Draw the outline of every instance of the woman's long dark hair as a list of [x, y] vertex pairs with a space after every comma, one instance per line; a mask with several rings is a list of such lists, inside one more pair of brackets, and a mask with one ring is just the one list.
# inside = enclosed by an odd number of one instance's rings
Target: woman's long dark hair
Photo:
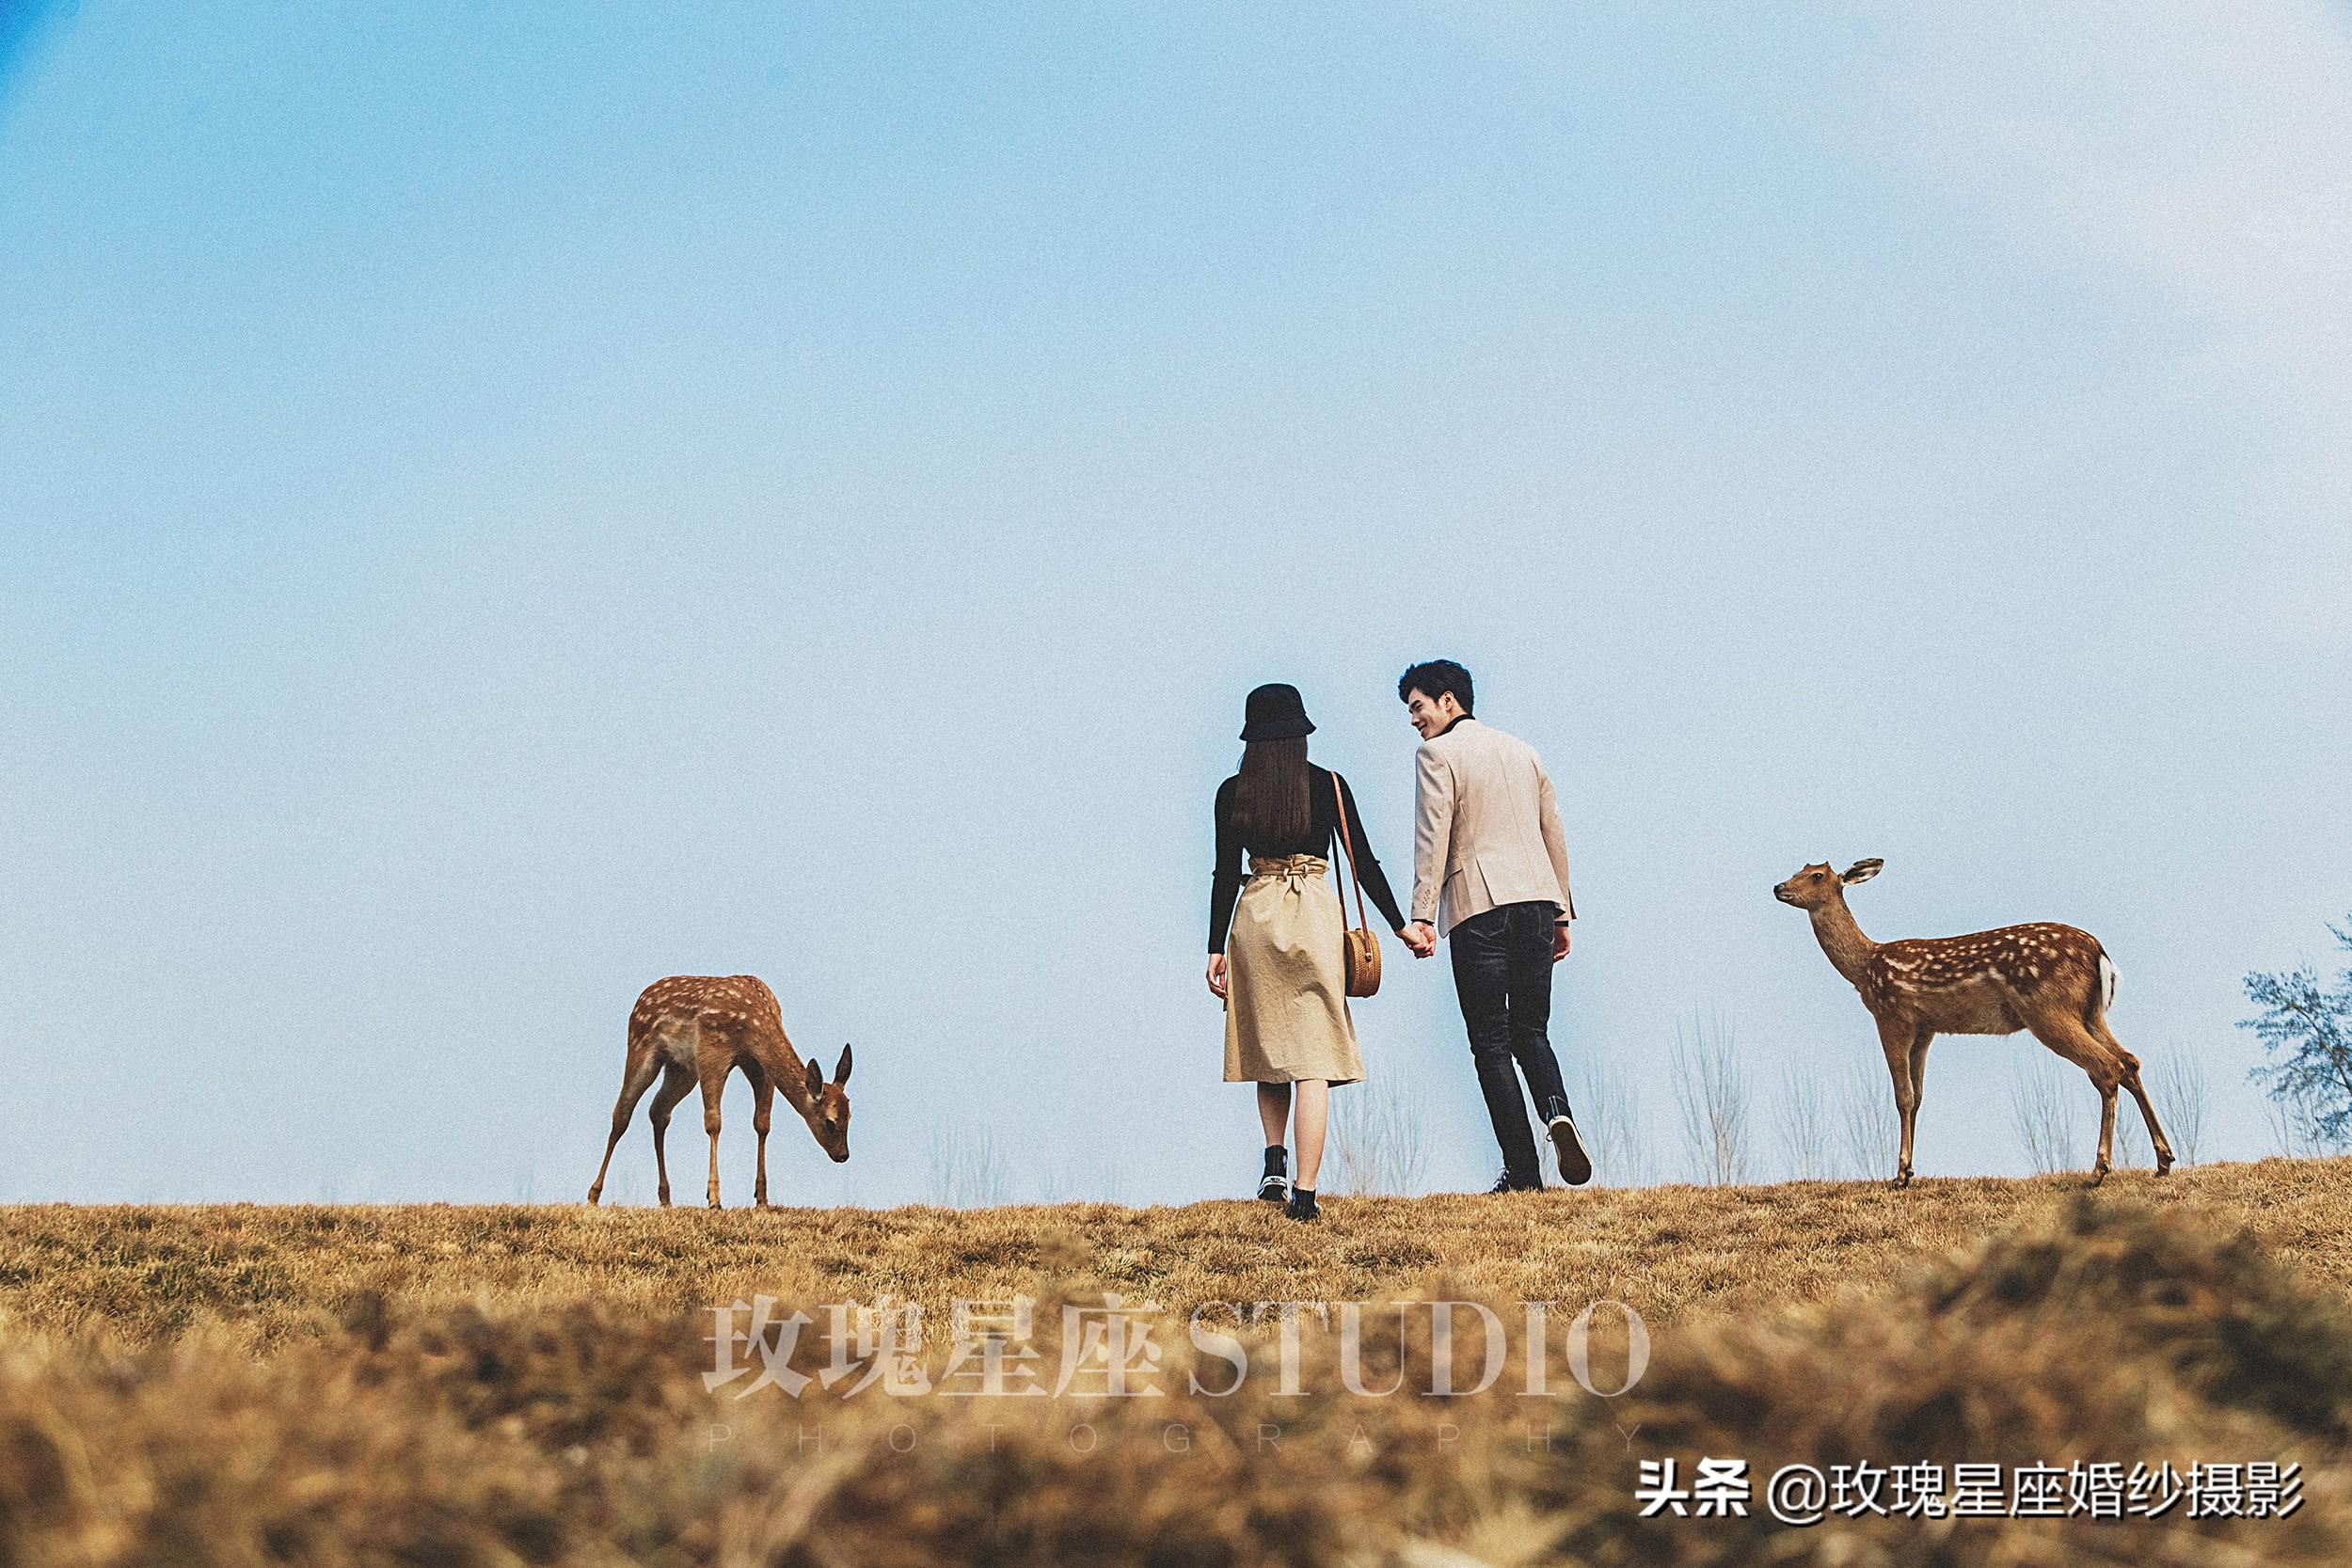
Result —
[[1239, 767], [1234, 802], [1235, 823], [1245, 845], [1261, 846], [1293, 843], [1305, 837], [1311, 825], [1308, 741], [1303, 737], [1246, 742]]

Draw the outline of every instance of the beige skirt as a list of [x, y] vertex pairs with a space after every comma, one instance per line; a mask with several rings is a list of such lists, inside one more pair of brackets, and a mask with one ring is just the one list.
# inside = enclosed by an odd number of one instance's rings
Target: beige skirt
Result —
[[1362, 1081], [1364, 1071], [1344, 995], [1343, 911], [1322, 857], [1303, 855], [1284, 858], [1251, 857], [1251, 877], [1239, 895], [1229, 936], [1224, 1079], [1228, 1082], [1286, 1082], [1319, 1079], [1337, 1084]]

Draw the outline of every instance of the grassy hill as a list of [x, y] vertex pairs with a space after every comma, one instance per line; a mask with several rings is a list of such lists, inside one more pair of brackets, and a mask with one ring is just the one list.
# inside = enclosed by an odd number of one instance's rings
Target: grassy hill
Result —
[[[1904, 1265], [2060, 1210], [2083, 1190], [2080, 1175], [2049, 1178], [1925, 1180], [1899, 1193], [1879, 1182], [1804, 1182], [1729, 1188], [1682, 1186], [1330, 1200], [1324, 1223], [1300, 1227], [1266, 1205], [1242, 1200], [1143, 1209], [1088, 1203], [958, 1211], [920, 1205], [883, 1210], [395, 1206], [0, 1207], [0, 1328], [16, 1335], [106, 1332], [129, 1344], [205, 1326], [257, 1348], [327, 1330], [362, 1296], [402, 1311], [478, 1302], [541, 1307], [580, 1301], [642, 1313], [689, 1312], [754, 1292], [814, 1303], [897, 1297], [944, 1315], [952, 1297], [1000, 1298], [1017, 1291], [1111, 1290], [1181, 1312], [1205, 1301], [1366, 1300], [1445, 1291], [1497, 1299], [1624, 1300], [1651, 1321], [1821, 1300], [1836, 1289], [1883, 1286]], [[2352, 1291], [2352, 1161], [2273, 1161], [2113, 1174], [2093, 1198], [2231, 1229], [2248, 1226], [2268, 1252], [2317, 1282]]]
[[[1255, 1204], [726, 1212], [426, 1207], [0, 1208], [0, 1565], [330, 1562], [787, 1565], [1102, 1562], [1496, 1568], [1535, 1563], [2333, 1564], [2352, 1560], [2352, 1161], [2268, 1162], [2116, 1176], [2091, 1195], [2074, 1179], [1688, 1188], [1342, 1201], [1312, 1229]], [[1438, 1350], [1410, 1321], [1373, 1314], [1354, 1366], [1328, 1334], [1305, 1337], [1296, 1397], [1256, 1371], [1237, 1388], [1172, 1325], [1151, 1397], [952, 1398], [812, 1384], [798, 1395], [707, 1387], [712, 1304], [764, 1293], [802, 1307], [891, 1298], [944, 1318], [951, 1297], [1040, 1296], [1036, 1343], [1047, 1368], [1063, 1349], [1057, 1309], [1110, 1292], [1178, 1311], [1212, 1301], [1477, 1298], [1515, 1321], [1522, 1299], [1627, 1301], [1648, 1322], [1649, 1365], [1630, 1392], [1600, 1399], [1554, 1368], [1549, 1394], [1527, 1396], [1522, 1341], [1494, 1386], [1469, 1397], [1429, 1398]], [[1840, 1517], [1803, 1528], [1769, 1517], [1637, 1518], [1639, 1463], [1741, 1457], [1759, 1481], [1780, 1464], [2300, 1464], [2303, 1505], [2284, 1519]], [[1596, 1352], [1596, 1384], [1613, 1387], [1627, 1366], [1622, 1338]], [[803, 1341], [781, 1370], [821, 1374], [824, 1348]], [[1476, 1382], [1476, 1346], [1454, 1346], [1458, 1384]]]

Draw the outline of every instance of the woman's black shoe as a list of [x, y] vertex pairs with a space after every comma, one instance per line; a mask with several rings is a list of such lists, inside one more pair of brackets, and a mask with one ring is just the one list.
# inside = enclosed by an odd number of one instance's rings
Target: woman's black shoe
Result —
[[1264, 1171], [1257, 1194], [1259, 1199], [1282, 1204], [1289, 1199], [1290, 1186], [1286, 1173], [1286, 1148], [1282, 1145], [1266, 1146], [1264, 1152]]
[[1490, 1194], [1501, 1194], [1514, 1192], [1541, 1190], [1540, 1178], [1534, 1184], [1518, 1181], [1506, 1170], [1499, 1176], [1494, 1185], [1486, 1191]]
[[1316, 1202], [1315, 1192], [1311, 1189], [1293, 1188], [1285, 1212], [1288, 1218], [1304, 1222], [1319, 1221], [1320, 1213]]

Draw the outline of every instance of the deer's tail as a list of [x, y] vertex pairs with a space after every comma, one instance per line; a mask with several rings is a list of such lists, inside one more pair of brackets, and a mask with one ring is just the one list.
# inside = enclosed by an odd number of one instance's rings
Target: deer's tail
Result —
[[2111, 1005], [2116, 991], [2119, 976], [2117, 968], [2103, 947], [2098, 953], [2097, 963], [2098, 983], [2086, 1007], [2086, 1022], [2095, 1023]]

